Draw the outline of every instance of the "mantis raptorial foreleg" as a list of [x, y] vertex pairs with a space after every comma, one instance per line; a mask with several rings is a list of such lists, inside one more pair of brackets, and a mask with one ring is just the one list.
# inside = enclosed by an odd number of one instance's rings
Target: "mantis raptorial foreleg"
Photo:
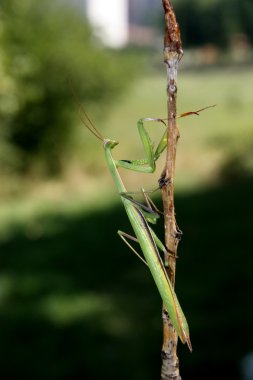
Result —
[[[137, 123], [139, 133], [146, 157], [144, 159], [134, 160], [114, 160], [116, 166], [135, 171], [145, 173], [152, 173], [155, 171], [156, 167], [155, 163], [158, 159], [167, 146], [167, 126], [165, 122], [168, 119], [156, 118], [141, 118]], [[144, 126], [144, 122], [159, 122], [165, 125], [166, 129], [161, 138], [155, 150], [154, 149], [154, 145], [151, 140], [149, 135], [146, 130]], [[196, 111], [192, 111], [183, 113], [176, 117], [177, 119], [185, 117], [191, 115], [199, 115], [199, 111], [200, 112], [209, 108], [215, 107], [215, 105], [211, 105], [203, 108]]]
[[167, 131], [165, 131], [155, 151], [154, 149], [154, 145], [151, 140], [149, 135], [146, 130], [144, 126], [144, 121], [154, 121], [163, 123], [166, 126], [165, 122], [161, 119], [157, 118], [141, 118], [137, 123], [139, 133], [144, 150], [146, 158], [137, 160], [115, 160], [116, 167], [120, 167], [128, 169], [139, 172], [147, 173], [151, 173], [155, 171], [156, 166], [155, 165], [156, 160], [157, 160], [166, 147], [167, 141]]

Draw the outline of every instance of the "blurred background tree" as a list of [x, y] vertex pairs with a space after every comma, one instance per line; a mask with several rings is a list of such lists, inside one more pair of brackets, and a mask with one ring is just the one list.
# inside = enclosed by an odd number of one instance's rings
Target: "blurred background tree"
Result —
[[[84, 104], [96, 102], [97, 114], [105, 112], [105, 104], [109, 104], [127, 85], [133, 71], [133, 67], [126, 58], [122, 58], [115, 52], [106, 50], [94, 36], [90, 26], [82, 13], [72, 6], [63, 6], [62, 2], [25, 0], [21, 2], [13, 0], [2, 0], [0, 6], [1, 40], [1, 55], [0, 118], [1, 126], [0, 145], [0, 169], [25, 172], [36, 171], [41, 174], [60, 173], [70, 157], [78, 133], [76, 126], [77, 109], [74, 105], [74, 99], [68, 84], [69, 79], [73, 84]], [[123, 74], [128, 71], [128, 78]]]

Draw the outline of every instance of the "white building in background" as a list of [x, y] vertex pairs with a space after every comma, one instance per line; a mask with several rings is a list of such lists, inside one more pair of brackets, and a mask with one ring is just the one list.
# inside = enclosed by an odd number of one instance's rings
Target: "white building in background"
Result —
[[106, 45], [114, 48], [118, 48], [124, 46], [128, 41], [128, 36], [129, 24], [128, 17], [129, 13], [128, 8], [128, 0], [86, 0], [86, 11], [88, 19], [95, 28], [97, 34], [102, 40]]
[[[129, 43], [138, 45], [147, 46], [154, 45], [156, 36], [155, 28], [146, 24], [146, 20], [157, 17], [157, 11], [162, 13], [162, 2], [155, 0], [71, 0], [71, 3], [80, 9], [80, 11], [85, 13], [90, 23], [93, 27], [96, 33], [101, 39], [105, 45], [114, 48], [120, 48]], [[70, 0], [61, 0], [67, 2]]]

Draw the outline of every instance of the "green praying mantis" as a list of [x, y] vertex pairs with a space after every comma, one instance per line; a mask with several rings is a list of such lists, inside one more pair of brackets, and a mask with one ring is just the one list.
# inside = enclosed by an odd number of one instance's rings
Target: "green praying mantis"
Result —
[[82, 108], [82, 115], [81, 119], [84, 124], [98, 139], [102, 141], [107, 164], [120, 196], [131, 225], [136, 236], [136, 239], [121, 231], [117, 231], [121, 238], [131, 247], [126, 238], [131, 238], [139, 243], [146, 263], [152, 275], [167, 311], [174, 327], [182, 342], [187, 344], [191, 348], [188, 325], [171, 283], [169, 279], [162, 260], [159, 253], [158, 248], [164, 252], [166, 249], [149, 225], [148, 221], [154, 223], [159, 215], [150, 207], [146, 207], [134, 201], [127, 191], [123, 183], [119, 173], [118, 168], [123, 168], [146, 173], [150, 173], [155, 171], [155, 164], [157, 160], [166, 147], [167, 143], [167, 131], [165, 131], [156, 149], [155, 149], [147, 132], [144, 126], [144, 121], [156, 121], [166, 123], [161, 119], [145, 118], [138, 121], [137, 125], [145, 153], [146, 158], [142, 160], [116, 160], [113, 158], [112, 151], [119, 143], [110, 139], [105, 139], [96, 128], [86, 112]]
[[[155, 223], [159, 215], [151, 207], [149, 202], [147, 207], [135, 201], [126, 190], [119, 173], [118, 168], [123, 168], [144, 173], [150, 173], [155, 172], [156, 162], [167, 146], [167, 127], [160, 141], [155, 148], [144, 126], [144, 122], [155, 121], [163, 123], [166, 126], [164, 119], [154, 118], [143, 118], [138, 121], [137, 126], [146, 157], [145, 159], [139, 160], [116, 160], [113, 158], [112, 151], [119, 143], [113, 140], [104, 138], [97, 129], [83, 108], [81, 107], [82, 114], [81, 119], [84, 125], [103, 143], [103, 147], [107, 164], [120, 196], [131, 225], [135, 234], [135, 238], [121, 231], [117, 232], [124, 241], [145, 263], [148, 267], [151, 273], [173, 325], [179, 337], [183, 343], [186, 343], [191, 351], [191, 344], [189, 334], [189, 330], [187, 322], [167, 273], [164, 265], [158, 250], [159, 248], [162, 252], [166, 252], [166, 249], [148, 223]], [[126, 239], [127, 238], [138, 242], [141, 248], [145, 260], [143, 260]], [[191, 114], [195, 114], [209, 107], [206, 107], [202, 109], [194, 112], [188, 112], [179, 116], [183, 117]]]

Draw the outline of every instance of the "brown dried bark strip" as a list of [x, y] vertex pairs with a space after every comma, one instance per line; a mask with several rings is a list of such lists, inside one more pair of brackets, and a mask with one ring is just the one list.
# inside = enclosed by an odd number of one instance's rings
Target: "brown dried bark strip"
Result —
[[170, 51], [174, 51], [179, 53], [182, 51], [182, 47], [180, 33], [180, 29], [178, 24], [176, 20], [175, 13], [170, 0], [162, 0], [164, 9], [165, 26], [164, 41], [164, 45], [165, 49], [166, 47], [170, 49]]

